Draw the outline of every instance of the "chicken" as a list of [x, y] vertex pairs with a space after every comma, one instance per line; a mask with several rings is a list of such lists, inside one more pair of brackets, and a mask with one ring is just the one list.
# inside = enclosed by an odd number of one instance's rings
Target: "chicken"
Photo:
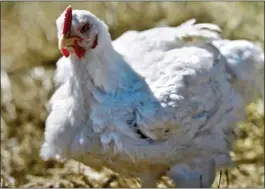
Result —
[[260, 82], [252, 76], [262, 71], [264, 63], [264, 54], [258, 47], [247, 41], [229, 41], [220, 39], [219, 33], [220, 29], [216, 25], [208, 24], [196, 24], [193, 19], [178, 27], [155, 28], [141, 32], [131, 31], [125, 33], [119, 38], [112, 42], [108, 29], [104, 22], [88, 11], [80, 10], [72, 10], [69, 6], [57, 20], [58, 40], [59, 48], [64, 56], [58, 61], [55, 79], [57, 89], [51, 98], [49, 105], [49, 115], [46, 121], [45, 140], [41, 150], [41, 155], [44, 159], [55, 158], [59, 160], [68, 159], [75, 159], [97, 170], [106, 167], [126, 177], [139, 177], [142, 182], [142, 187], [155, 187], [158, 179], [164, 174], [168, 175], [175, 183], [177, 187], [210, 187], [215, 177], [215, 172], [231, 164], [229, 153], [233, 139], [233, 126], [244, 117], [245, 98], [252, 101], [254, 97], [249, 98], [242, 87], [255, 81], [256, 85], [247, 86], [254, 91]]

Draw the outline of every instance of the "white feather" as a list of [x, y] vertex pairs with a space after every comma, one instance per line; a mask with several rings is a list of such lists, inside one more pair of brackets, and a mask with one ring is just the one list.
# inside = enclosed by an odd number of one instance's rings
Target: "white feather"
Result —
[[[97, 169], [104, 166], [127, 176], [137, 176], [151, 181], [147, 183], [153, 186], [157, 176], [169, 169], [168, 175], [176, 182], [177, 186], [186, 187], [198, 186], [197, 181], [203, 173], [202, 183], [204, 187], [211, 187], [216, 170], [230, 165], [231, 161], [228, 154], [231, 148], [233, 126], [244, 117], [245, 96], [233, 85], [238, 82], [230, 80], [227, 66], [237, 71], [239, 65], [252, 64], [257, 60], [262, 67], [264, 63], [264, 54], [260, 52], [254, 53], [255, 46], [249, 42], [243, 47], [251, 46], [250, 51], [235, 43], [220, 40], [220, 28], [212, 24], [195, 24], [195, 20], [191, 20], [177, 27], [156, 28], [140, 32], [130, 30], [112, 43], [105, 24], [89, 12], [74, 10], [73, 15], [73, 26], [77, 25], [79, 20], [91, 22], [96, 25], [99, 36], [99, 43], [96, 49], [87, 51], [84, 57], [80, 60], [72, 53], [69, 58], [63, 58], [58, 61], [55, 77], [55, 82], [58, 87], [50, 102], [50, 113], [46, 122], [45, 141], [40, 154], [45, 158], [73, 158]], [[239, 83], [254, 73], [253, 69], [247, 70], [243, 67], [236, 75]], [[230, 56], [239, 56], [240, 60], [239, 64], [234, 64]], [[62, 16], [57, 21], [58, 31], [63, 21]], [[239, 49], [248, 55], [242, 57], [235, 49]], [[148, 138], [143, 139], [139, 131]], [[189, 185], [194, 181], [195, 185]]]

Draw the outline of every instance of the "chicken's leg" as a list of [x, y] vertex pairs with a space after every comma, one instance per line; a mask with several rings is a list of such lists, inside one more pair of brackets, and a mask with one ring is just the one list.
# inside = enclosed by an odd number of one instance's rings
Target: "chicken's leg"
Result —
[[214, 181], [216, 173], [215, 164], [214, 160], [209, 161], [205, 162], [201, 162], [198, 164], [193, 162], [191, 165], [184, 164], [176, 165], [171, 168], [168, 173], [169, 178], [171, 178], [174, 182], [176, 186], [176, 187], [185, 188], [210, 188], [212, 185]]
[[144, 173], [139, 176], [141, 180], [141, 187], [144, 188], [156, 188], [157, 186], [157, 176], [154, 175], [149, 173]]

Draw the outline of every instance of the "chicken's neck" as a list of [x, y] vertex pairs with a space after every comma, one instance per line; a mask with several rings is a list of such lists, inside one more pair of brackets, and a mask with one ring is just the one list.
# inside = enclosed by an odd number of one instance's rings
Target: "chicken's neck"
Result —
[[89, 89], [85, 92], [91, 92], [93, 87], [104, 93], [115, 94], [117, 91], [122, 90], [130, 89], [135, 82], [141, 80], [139, 75], [125, 62], [123, 58], [119, 53], [115, 51], [111, 43], [106, 45], [101, 49], [96, 49], [92, 51], [88, 51], [83, 58], [79, 59], [73, 55], [69, 57], [72, 63], [73, 74], [72, 77], [75, 81], [75, 85], [80, 88], [85, 89]]

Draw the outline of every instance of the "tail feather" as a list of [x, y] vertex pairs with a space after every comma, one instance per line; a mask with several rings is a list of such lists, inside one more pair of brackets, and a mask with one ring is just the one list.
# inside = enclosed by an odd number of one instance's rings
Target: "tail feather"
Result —
[[219, 35], [221, 31], [220, 27], [214, 24], [206, 23], [196, 23], [196, 20], [194, 19], [190, 19], [182, 24], [176, 28], [177, 34], [177, 36], [181, 39], [187, 40], [190, 41], [198, 40], [200, 41], [204, 39], [211, 40], [215, 39], [220, 39], [220, 35]]
[[213, 45], [215, 45], [225, 57], [227, 62], [227, 72], [230, 77], [230, 81], [233, 86], [242, 96], [246, 105], [251, 102], [259, 98], [264, 98], [264, 51], [257, 45], [251, 42], [244, 40], [236, 40], [232, 41], [228, 40], [216, 40], [218, 41], [213, 41]]

